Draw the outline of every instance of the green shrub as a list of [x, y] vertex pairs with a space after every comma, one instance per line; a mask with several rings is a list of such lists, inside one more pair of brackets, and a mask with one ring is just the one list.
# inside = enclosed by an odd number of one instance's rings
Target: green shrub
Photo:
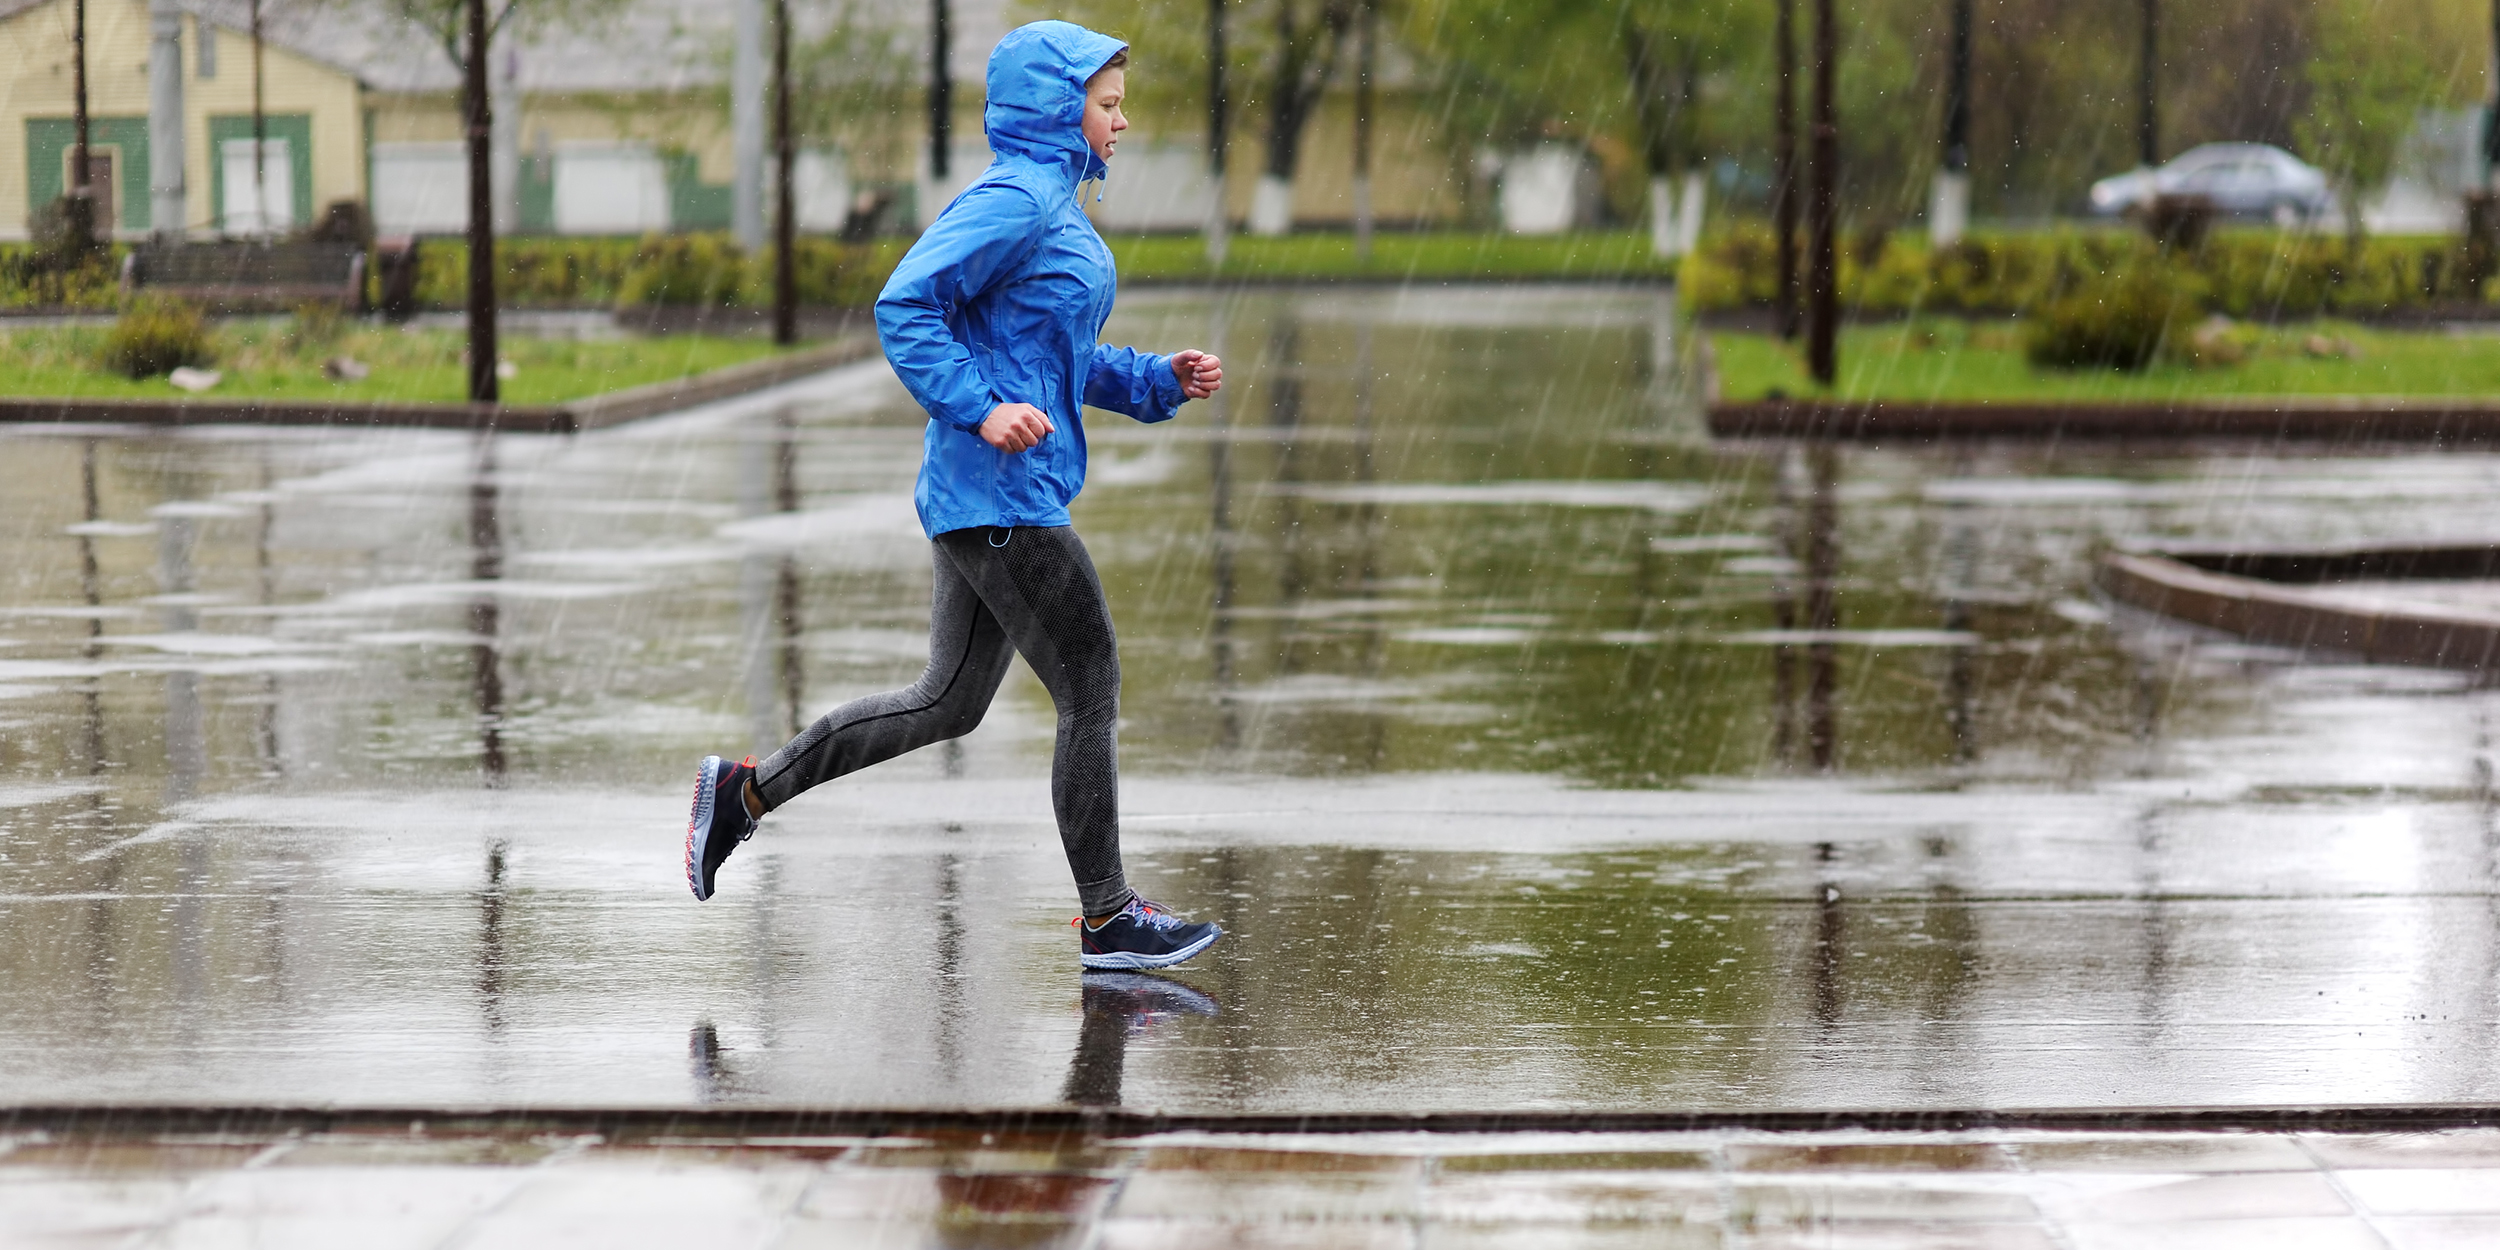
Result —
[[[1863, 266], [1857, 248], [1844, 249], [1839, 262], [1842, 305], [1858, 313], [1897, 314], [1928, 312], [2023, 314], [2046, 309], [2095, 276], [2140, 263], [2164, 263], [2200, 278], [2208, 309], [2239, 318], [2280, 319], [2332, 315], [2370, 315], [2500, 295], [2500, 284], [2476, 284], [2463, 242], [2452, 238], [2370, 238], [2355, 249], [2345, 237], [2246, 228], [2213, 231], [2199, 247], [2163, 254], [2150, 239], [2135, 231], [2068, 229], [2022, 234], [1976, 234], [1946, 248], [1932, 248], [1913, 232], [1905, 232]], [[1680, 292], [1688, 308], [1701, 313], [1767, 306], [1776, 296], [1776, 270], [1772, 234], [1759, 223], [1738, 223], [1713, 236], [1688, 263]]]
[[337, 304], [324, 301], [309, 301], [296, 307], [286, 328], [285, 337], [290, 347], [300, 354], [318, 354], [335, 344], [347, 330], [347, 317]]
[[72, 256], [31, 244], [0, 244], [0, 308], [64, 308], [103, 311], [112, 309], [119, 296], [118, 279], [120, 256], [127, 249], [119, 244], [84, 256]]
[[197, 306], [165, 297], [143, 296], [127, 305], [106, 337], [103, 349], [104, 367], [133, 378], [159, 376], [183, 366], [203, 366], [214, 362], [214, 352], [210, 333]]
[[2201, 281], [2193, 275], [2153, 261], [2140, 260], [2083, 282], [2029, 318], [2026, 352], [2033, 365], [2047, 368], [2140, 371], [2154, 362], [2175, 338], [2182, 342], [2201, 309]]
[[733, 242], [719, 235], [675, 235], [650, 237], [642, 243], [616, 294], [618, 305], [729, 307], [744, 303], [750, 280], [748, 258]]

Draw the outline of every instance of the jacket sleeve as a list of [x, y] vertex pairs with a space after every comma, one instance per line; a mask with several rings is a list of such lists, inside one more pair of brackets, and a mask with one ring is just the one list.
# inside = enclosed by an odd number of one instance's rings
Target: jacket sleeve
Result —
[[1186, 397], [1168, 356], [1142, 352], [1132, 348], [1098, 344], [1094, 349], [1085, 386], [1085, 404], [1126, 415], [1144, 422], [1159, 422], [1173, 418]]
[[934, 417], [965, 430], [977, 429], [995, 405], [1012, 401], [1035, 402], [1039, 397], [1000, 396], [950, 324], [959, 310], [1016, 269], [1035, 247], [1043, 219], [1042, 205], [1028, 192], [1010, 185], [984, 183], [966, 190], [912, 246], [881, 292], [874, 309], [883, 353], [911, 394]]

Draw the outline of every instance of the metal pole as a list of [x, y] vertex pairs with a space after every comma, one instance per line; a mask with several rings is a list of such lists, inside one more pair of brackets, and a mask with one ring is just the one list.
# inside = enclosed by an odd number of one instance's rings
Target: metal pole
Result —
[[1224, 262], [1229, 242], [1229, 224], [1227, 216], [1227, 101], [1226, 76], [1228, 63], [1224, 0], [1209, 0], [1208, 51], [1208, 112], [1209, 156], [1213, 198], [1206, 225], [1206, 245], [1209, 261], [1218, 267]]
[[1354, 106], [1354, 177], [1355, 247], [1358, 263], [1368, 263], [1371, 257], [1374, 226], [1372, 204], [1372, 113], [1374, 106], [1374, 73], [1377, 0], [1361, 0], [1358, 17]]
[[69, 243], [73, 252], [83, 254], [93, 246], [97, 238], [90, 165], [90, 124], [86, 66], [86, 0], [75, 0], [73, 38], [74, 146], [68, 193], [71, 237]]
[[2140, 110], [2138, 132], [2140, 166], [2149, 167], [2159, 164], [2157, 95], [2158, 31], [2158, 0], [2142, 0], [2139, 92]]
[[773, 335], [775, 344], [788, 347], [796, 342], [795, 216], [794, 175], [795, 152], [791, 121], [790, 64], [791, 33], [788, 0], [775, 0], [774, 95], [775, 150], [779, 174], [776, 184], [776, 220]]
[[254, 198], [257, 233], [269, 234], [271, 214], [266, 199], [265, 157], [266, 131], [263, 43], [260, 0], [251, 0], [249, 14], [252, 49], [252, 115]]
[[750, 254], [761, 251], [766, 243], [764, 188], [766, 149], [765, 95], [766, 73], [763, 44], [764, 0], [733, 0], [733, 65], [731, 77], [732, 144], [734, 171], [732, 229], [738, 245]]
[[485, 0], [468, 0], [463, 106], [468, 152], [468, 354], [468, 395], [471, 403], [499, 403], [493, 223], [493, 191], [491, 179], [491, 111], [488, 88], [488, 26]]
[[188, 228], [183, 91], [180, 36], [184, 14], [179, 0], [149, 0], [150, 25], [148, 133], [151, 232], [165, 245], [183, 242]]
[[[948, 0], [931, 0], [931, 55], [929, 97], [929, 116], [931, 151], [930, 170], [933, 180], [942, 184], [950, 176], [952, 90], [950, 65], [951, 24]], [[936, 204], [922, 216], [933, 217]]]
[[1811, 137], [1812, 188], [1808, 213], [1809, 245], [1807, 284], [1808, 368], [1814, 382], [1829, 387], [1836, 379], [1836, 273], [1835, 238], [1837, 207], [1838, 146], [1835, 101], [1836, 26], [1833, 0], [1815, 0], [1816, 19]]
[[1776, 86], [1775, 111], [1775, 158], [1773, 209], [1778, 277], [1776, 309], [1780, 336], [1793, 341], [1801, 331], [1797, 239], [1799, 211], [1797, 145], [1794, 91], [1795, 72], [1794, 17], [1795, 0], [1777, 0], [1775, 34]]

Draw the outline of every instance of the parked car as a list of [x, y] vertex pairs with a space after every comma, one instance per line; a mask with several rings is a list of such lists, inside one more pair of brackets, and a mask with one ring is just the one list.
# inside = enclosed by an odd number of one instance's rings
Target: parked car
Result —
[[2211, 203], [2218, 212], [2229, 216], [2262, 217], [2285, 223], [2315, 218], [2333, 211], [2334, 200], [2326, 174], [2286, 151], [2270, 145], [2250, 143], [2209, 143], [2190, 149], [2167, 164], [2153, 169], [2140, 169], [2100, 180], [2091, 187], [2090, 198], [2094, 212], [2110, 215], [2143, 209], [2157, 196], [2195, 197]]

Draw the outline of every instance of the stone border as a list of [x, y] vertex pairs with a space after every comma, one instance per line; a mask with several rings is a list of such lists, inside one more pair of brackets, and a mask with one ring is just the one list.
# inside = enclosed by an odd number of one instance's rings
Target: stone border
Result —
[[2446, 400], [2303, 398], [2184, 404], [2010, 401], [1984, 402], [1895, 400], [1843, 401], [1793, 399], [1711, 402], [1707, 426], [1714, 437], [1917, 443], [1973, 440], [2056, 441], [2109, 441], [2232, 440], [2463, 445], [2500, 442], [2500, 403]]
[[686, 1107], [280, 1106], [109, 1103], [0, 1106], [0, 1133], [109, 1134], [262, 1134], [354, 1132], [456, 1134], [597, 1133], [613, 1141], [663, 1136], [882, 1136], [932, 1132], [1001, 1133], [1117, 1138], [1186, 1131], [1251, 1134], [1696, 1132], [1709, 1130], [1933, 1132], [2004, 1130], [2179, 1132], [2255, 1131], [2344, 1133], [2413, 1132], [2500, 1125], [2500, 1107], [2465, 1104], [1888, 1110], [1381, 1112], [1199, 1114], [1070, 1107], [948, 1109], [690, 1106]]
[[2242, 566], [2252, 571], [2280, 571], [2304, 581], [2325, 581], [2340, 567], [2362, 575], [2386, 576], [2469, 568], [2489, 569], [2497, 552], [2490, 548], [2420, 548], [2326, 553], [2113, 553], [2103, 557], [2095, 582], [2119, 603], [2269, 644], [2344, 653], [2366, 660], [2481, 672], [2500, 657], [2500, 617], [2467, 612], [2375, 611], [2323, 601], [2274, 581], [2214, 570]]
[[218, 424], [301, 425], [438, 428], [565, 434], [606, 427], [741, 395], [871, 357], [879, 350], [874, 335], [851, 335], [826, 345], [729, 366], [709, 372], [552, 405], [491, 405], [452, 403], [377, 402], [346, 404], [313, 400], [192, 398], [0, 398], [0, 423], [127, 424], [166, 427]]

